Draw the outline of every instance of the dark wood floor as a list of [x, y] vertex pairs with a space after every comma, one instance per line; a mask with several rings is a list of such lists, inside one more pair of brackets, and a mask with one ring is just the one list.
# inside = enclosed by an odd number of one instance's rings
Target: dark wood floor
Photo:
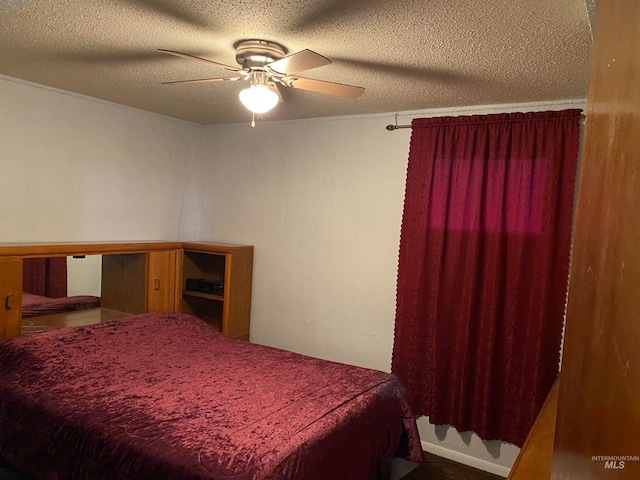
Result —
[[417, 468], [401, 480], [504, 480], [504, 477], [495, 475], [440, 457], [425, 452], [424, 455], [425, 461]]
[[[425, 461], [416, 469], [401, 480], [504, 480], [504, 478], [475, 469], [425, 452]], [[31, 480], [29, 476], [16, 471], [0, 457], [0, 480]]]
[[14, 469], [5, 459], [0, 456], [0, 480], [33, 480], [27, 475], [19, 472]]

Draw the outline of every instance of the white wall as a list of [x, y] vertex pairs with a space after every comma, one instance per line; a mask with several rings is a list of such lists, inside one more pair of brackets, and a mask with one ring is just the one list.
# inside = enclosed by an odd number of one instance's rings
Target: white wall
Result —
[[251, 333], [252, 340], [320, 357], [387, 370], [392, 343], [397, 254], [408, 143], [405, 131], [395, 135], [384, 132], [385, 118], [370, 118], [357, 121], [340, 119], [332, 121], [260, 124], [253, 130], [247, 125], [207, 128], [204, 181], [209, 187], [203, 196], [201, 237], [255, 245]]
[[162, 117], [158, 115], [32, 84], [0, 75], [0, 242], [106, 241], [111, 240], [174, 240], [180, 238], [197, 239], [199, 231], [200, 175], [200, 150], [203, 127]]
[[[410, 135], [410, 129], [387, 132], [385, 126], [396, 121], [393, 114], [286, 122], [259, 122], [254, 130], [247, 125], [210, 126], [206, 129], [204, 182], [207, 186], [203, 193], [201, 238], [255, 245], [251, 333], [252, 341], [336, 361], [389, 371], [393, 339], [398, 249]], [[460, 433], [447, 426], [435, 427], [422, 418], [419, 425], [424, 448], [428, 451], [505, 476], [519, 451], [517, 447], [499, 442], [484, 442], [472, 433]], [[585, 107], [585, 101], [560, 103], [501, 106], [429, 112], [417, 116], [450, 115]], [[416, 112], [400, 116], [399, 122], [407, 123]]]

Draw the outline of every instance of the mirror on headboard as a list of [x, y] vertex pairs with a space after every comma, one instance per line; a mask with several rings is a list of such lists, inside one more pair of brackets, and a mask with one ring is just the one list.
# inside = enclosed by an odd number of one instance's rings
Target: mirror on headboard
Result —
[[101, 296], [101, 279], [102, 255], [88, 255], [86, 256], [73, 256], [67, 257], [67, 296], [82, 295], [88, 295]]
[[40, 320], [34, 324], [34, 317], [40, 317], [83, 310], [94, 309], [100, 307], [102, 258], [101, 254], [74, 257], [26, 258], [23, 261], [22, 324], [22, 332], [40, 331], [48, 327], [39, 326]]
[[70, 296], [86, 295], [101, 296], [101, 279], [102, 255], [76, 256], [41, 258], [26, 258], [23, 262], [23, 291], [32, 294], [55, 298]]

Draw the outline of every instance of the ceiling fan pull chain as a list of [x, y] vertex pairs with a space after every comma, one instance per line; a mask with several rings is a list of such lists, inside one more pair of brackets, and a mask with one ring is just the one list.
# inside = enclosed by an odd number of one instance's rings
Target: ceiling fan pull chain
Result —
[[252, 112], [252, 116], [251, 127], [254, 128], [255, 128], [255, 114], [256, 113]]

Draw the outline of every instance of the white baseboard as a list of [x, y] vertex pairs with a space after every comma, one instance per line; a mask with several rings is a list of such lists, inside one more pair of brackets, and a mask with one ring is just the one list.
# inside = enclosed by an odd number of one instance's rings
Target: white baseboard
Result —
[[422, 441], [422, 449], [427, 452], [465, 465], [497, 475], [507, 478], [511, 468], [483, 460], [469, 455], [445, 448], [441, 446]]

